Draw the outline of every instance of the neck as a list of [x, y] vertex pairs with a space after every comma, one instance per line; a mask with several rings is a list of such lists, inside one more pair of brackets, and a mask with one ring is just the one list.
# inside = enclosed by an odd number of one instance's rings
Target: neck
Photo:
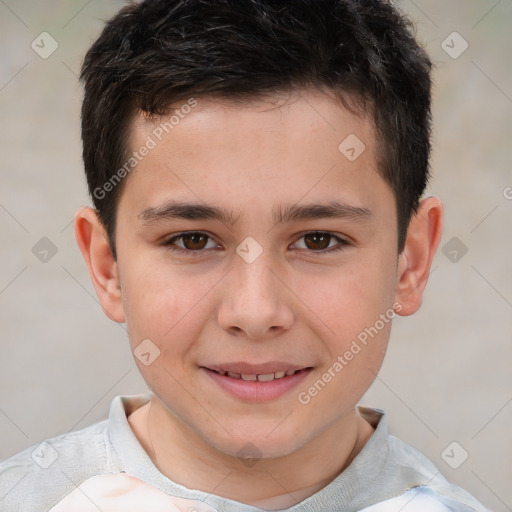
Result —
[[159, 471], [173, 481], [190, 489], [197, 489], [243, 503], [271, 510], [290, 507], [321, 490], [339, 475], [352, 461], [372, 435], [374, 429], [355, 410], [330, 427], [318, 436], [292, 453], [281, 457], [255, 460], [251, 463], [241, 464], [240, 459], [221, 452], [207, 442], [168, 411], [158, 398], [152, 397], [151, 401], [130, 415], [128, 421], [137, 438]]

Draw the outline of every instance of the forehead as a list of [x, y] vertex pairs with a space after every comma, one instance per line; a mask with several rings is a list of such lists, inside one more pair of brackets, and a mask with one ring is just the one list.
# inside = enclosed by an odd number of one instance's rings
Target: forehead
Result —
[[[267, 134], [272, 133], [274, 145], [297, 144], [295, 153], [302, 149], [311, 151], [312, 143], [320, 150], [324, 145], [329, 151], [338, 149], [338, 142], [352, 130], [364, 143], [369, 152], [373, 152], [374, 140], [374, 132], [371, 121], [364, 113], [357, 115], [346, 109], [332, 93], [324, 93], [316, 89], [310, 89], [279, 93], [259, 99], [255, 98], [245, 101], [240, 99], [232, 101], [209, 97], [191, 98], [175, 103], [167, 116], [155, 116], [150, 118], [139, 112], [132, 121], [129, 143], [132, 150], [141, 140], [141, 136], [153, 136], [158, 144], [184, 138], [192, 134], [197, 142], [197, 146], [214, 142], [218, 144], [219, 150], [225, 147], [240, 148], [241, 142], [245, 150], [249, 147], [256, 148], [264, 142], [267, 155], [271, 150]], [[187, 146], [180, 149], [186, 150], [195, 142], [189, 138]], [[348, 95], [346, 99], [350, 104], [357, 104]], [[209, 147], [210, 152], [216, 148]]]
[[129, 145], [131, 152], [140, 152], [144, 146], [151, 146], [130, 175], [121, 199], [127, 194], [132, 207], [141, 211], [169, 198], [170, 193], [177, 199], [214, 203], [230, 203], [234, 209], [261, 206], [261, 211], [269, 212], [272, 205], [310, 200], [319, 195], [350, 204], [372, 206], [380, 191], [391, 192], [376, 170], [374, 127], [367, 117], [356, 115], [345, 108], [333, 97], [316, 90], [309, 90], [275, 98], [248, 102], [231, 102], [208, 98], [199, 98], [176, 104], [170, 115], [149, 119], [140, 114], [134, 119], [130, 132]]

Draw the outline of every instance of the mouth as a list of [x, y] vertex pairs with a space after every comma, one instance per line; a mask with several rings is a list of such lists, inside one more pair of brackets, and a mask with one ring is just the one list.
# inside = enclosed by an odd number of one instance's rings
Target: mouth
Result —
[[278, 380], [290, 376], [292, 376], [301, 371], [309, 369], [305, 368], [296, 370], [287, 370], [289, 371], [280, 370], [272, 373], [258, 374], [248, 374], [240, 373], [224, 370], [214, 370], [209, 368], [205, 368], [216, 373], [222, 376], [226, 376], [235, 379], [240, 379], [246, 381], [270, 382], [274, 380]]
[[212, 380], [218, 385], [221, 390], [243, 401], [252, 402], [263, 402], [276, 399], [288, 393], [300, 383], [312, 371], [314, 367], [298, 366], [281, 363], [269, 363], [262, 365], [251, 365], [244, 363], [217, 365], [210, 367], [201, 366], [200, 369]]

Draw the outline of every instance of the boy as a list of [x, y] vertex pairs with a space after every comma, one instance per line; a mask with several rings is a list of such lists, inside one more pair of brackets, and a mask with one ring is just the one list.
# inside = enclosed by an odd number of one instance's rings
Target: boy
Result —
[[150, 0], [124, 8], [110, 21], [85, 58], [81, 77], [85, 86], [82, 119], [83, 155], [89, 188], [95, 207], [78, 211], [74, 231], [104, 311], [115, 322], [126, 322], [135, 361], [152, 392], [113, 399], [109, 419], [30, 448], [0, 464], [0, 511], [248, 511], [269, 510], [314, 511], [485, 511], [484, 507], [463, 490], [447, 482], [431, 462], [413, 448], [387, 434], [385, 412], [356, 406], [381, 367], [395, 314], [411, 315], [418, 309], [442, 230], [442, 205], [435, 197], [421, 199], [428, 179], [430, 144], [430, 60], [413, 38], [410, 24], [385, 0]]

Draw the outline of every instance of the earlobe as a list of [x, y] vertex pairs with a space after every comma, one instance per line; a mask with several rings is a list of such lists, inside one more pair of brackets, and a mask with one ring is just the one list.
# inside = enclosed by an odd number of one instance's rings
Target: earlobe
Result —
[[432, 196], [421, 201], [418, 211], [413, 215], [409, 224], [404, 250], [399, 254], [396, 294], [396, 300], [402, 307], [397, 313], [403, 316], [411, 315], [417, 311], [421, 305], [423, 293], [430, 273], [431, 265], [441, 238], [442, 230], [442, 220], [443, 208], [440, 200]]
[[106, 232], [95, 211], [90, 207], [80, 209], [76, 214], [74, 223], [75, 237], [88, 268], [90, 276], [104, 312], [113, 321], [123, 323], [125, 319], [117, 264], [111, 251]]

